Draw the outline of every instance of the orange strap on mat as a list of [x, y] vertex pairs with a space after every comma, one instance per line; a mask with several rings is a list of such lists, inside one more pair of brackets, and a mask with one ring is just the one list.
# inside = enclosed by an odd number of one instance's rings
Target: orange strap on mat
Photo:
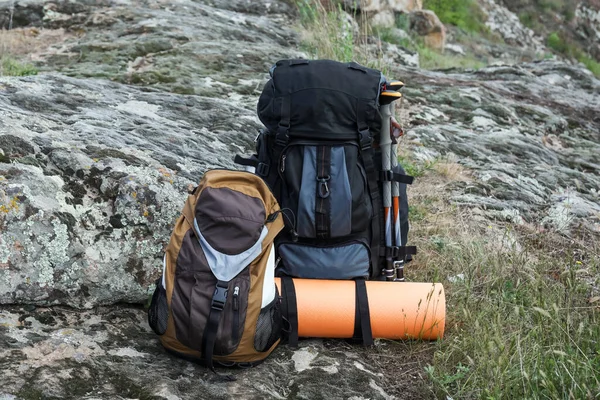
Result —
[[[444, 285], [437, 283], [365, 281], [368, 302], [369, 318], [372, 338], [437, 340], [443, 337], [446, 312]], [[356, 281], [320, 280], [292, 278], [297, 308], [297, 327], [298, 337], [340, 338], [355, 338], [356, 304]], [[281, 278], [275, 278], [276, 283], [283, 298], [286, 298], [285, 288], [282, 289]]]

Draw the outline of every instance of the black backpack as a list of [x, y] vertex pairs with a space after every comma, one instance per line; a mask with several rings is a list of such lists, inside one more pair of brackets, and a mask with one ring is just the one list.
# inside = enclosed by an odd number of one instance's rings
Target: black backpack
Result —
[[[256, 174], [263, 178], [274, 194], [282, 209], [286, 226], [276, 238], [277, 275], [304, 278], [331, 279], [387, 279], [393, 267], [390, 261], [402, 264], [411, 260], [411, 255], [416, 253], [416, 248], [406, 245], [409, 227], [406, 185], [413, 182], [399, 165], [392, 171], [382, 171], [381, 151], [372, 144], [379, 143], [382, 125], [380, 95], [386, 88], [387, 81], [381, 72], [355, 63], [344, 63], [328, 60], [280, 60], [270, 70], [270, 79], [265, 86], [258, 102], [258, 115], [265, 127], [256, 138], [256, 154], [249, 158], [236, 157], [235, 163], [253, 167]], [[382, 181], [400, 181], [400, 221], [403, 246], [386, 246], [383, 214]]]

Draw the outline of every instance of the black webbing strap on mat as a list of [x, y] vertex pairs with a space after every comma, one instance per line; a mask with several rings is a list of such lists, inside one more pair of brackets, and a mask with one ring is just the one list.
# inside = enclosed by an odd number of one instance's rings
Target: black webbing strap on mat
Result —
[[377, 276], [379, 265], [379, 253], [376, 249], [380, 247], [380, 239], [384, 234], [384, 227], [380, 220], [380, 211], [378, 206], [380, 202], [380, 195], [378, 181], [378, 169], [375, 168], [373, 158], [372, 137], [366, 122], [367, 104], [359, 99], [357, 107], [357, 122], [359, 134], [360, 150], [361, 156], [364, 164], [371, 201], [373, 205], [372, 227], [371, 250], [372, 248], [371, 259], [372, 275]]
[[296, 348], [298, 344], [298, 319], [296, 295], [293, 279], [287, 276], [283, 277], [281, 277], [282, 293], [282, 311], [285, 317], [288, 321], [290, 325], [290, 331], [287, 335], [289, 345]]
[[354, 339], [362, 339], [363, 345], [368, 346], [373, 345], [373, 340], [370, 321], [370, 316], [367, 292], [366, 289], [366, 283], [364, 279], [355, 279], [356, 291], [355, 318]]

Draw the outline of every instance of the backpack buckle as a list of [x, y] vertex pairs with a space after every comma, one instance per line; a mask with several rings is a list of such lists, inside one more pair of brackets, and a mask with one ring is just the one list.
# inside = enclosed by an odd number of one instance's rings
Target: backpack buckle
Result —
[[400, 252], [400, 248], [397, 246], [388, 246], [390, 247], [386, 247], [386, 252], [385, 250], [386, 256], [386, 258], [390, 258], [395, 259], [393, 258], [398, 258]]
[[222, 311], [226, 302], [228, 291], [228, 287], [226, 286], [220, 286], [220, 281], [216, 286], [212, 299], [211, 304], [211, 308], [217, 309]]
[[317, 192], [319, 196], [320, 197], [324, 199], [328, 197], [329, 197], [330, 193], [328, 186], [327, 181], [329, 181], [331, 177], [328, 175], [325, 177], [317, 177], [317, 181], [319, 182], [319, 186]]
[[256, 168], [256, 174], [260, 175], [261, 176], [268, 176], [270, 169], [270, 165], [262, 162], [259, 162]]
[[389, 170], [384, 170], [380, 171], [380, 181], [388, 182], [389, 181], [393, 181], [393, 171]]
[[286, 146], [289, 139], [288, 135], [290, 127], [289, 122], [286, 126], [280, 123], [278, 129], [275, 139], [276, 144], [282, 147]]
[[370, 132], [368, 128], [361, 130], [359, 130], [359, 140], [361, 148], [361, 150], [366, 150], [372, 147], [372, 142], [371, 144], [372, 138]]

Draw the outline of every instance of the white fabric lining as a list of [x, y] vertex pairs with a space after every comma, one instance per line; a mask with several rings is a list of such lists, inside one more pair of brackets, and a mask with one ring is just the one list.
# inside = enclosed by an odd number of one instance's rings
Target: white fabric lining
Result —
[[228, 282], [241, 272], [245, 267], [249, 265], [251, 261], [259, 255], [262, 250], [262, 243], [268, 232], [267, 226], [263, 226], [262, 232], [256, 243], [246, 250], [236, 255], [226, 255], [214, 249], [205, 239], [200, 230], [196, 219], [194, 219], [194, 224], [198, 237], [199, 242], [203, 250], [209, 266], [214, 275], [219, 280]]

